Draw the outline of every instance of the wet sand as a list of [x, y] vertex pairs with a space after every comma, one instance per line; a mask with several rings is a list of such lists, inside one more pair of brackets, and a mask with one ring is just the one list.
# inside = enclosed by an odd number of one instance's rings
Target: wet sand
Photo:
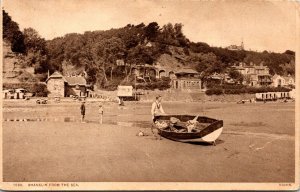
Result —
[[[3, 117], [3, 173], [4, 181], [73, 181], [100, 182], [111, 181], [120, 182], [125, 181], [149, 182], [153, 181], [170, 182], [293, 182], [294, 178], [295, 154], [294, 140], [295, 124], [294, 103], [260, 103], [239, 105], [235, 103], [199, 103], [165, 102], [164, 107], [166, 112], [170, 114], [197, 114], [224, 120], [224, 130], [215, 146], [202, 143], [194, 144], [175, 142], [167, 139], [157, 140], [152, 136], [149, 123], [151, 118], [149, 114], [151, 103], [126, 103], [126, 107], [120, 108], [114, 103], [104, 103], [104, 124], [98, 124], [97, 107], [99, 103], [87, 103], [86, 123], [80, 123], [79, 103], [63, 103], [44, 105], [37, 105], [31, 101], [26, 103], [16, 102], [4, 102]], [[150, 135], [142, 137], [135, 136], [139, 130], [143, 130]], [[33, 121], [23, 122], [25, 118]]]

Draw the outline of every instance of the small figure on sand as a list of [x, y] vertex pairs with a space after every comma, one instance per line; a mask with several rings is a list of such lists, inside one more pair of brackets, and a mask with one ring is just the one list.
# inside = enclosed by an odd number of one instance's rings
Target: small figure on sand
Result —
[[82, 101], [82, 103], [80, 107], [81, 113], [81, 122], [84, 123], [85, 113], [85, 101]]
[[124, 106], [124, 102], [122, 98], [118, 97], [118, 105], [120, 106]]
[[103, 122], [103, 114], [104, 112], [103, 107], [100, 103], [98, 112], [99, 114], [99, 123], [102, 124]]
[[155, 101], [152, 104], [151, 112], [152, 116], [152, 119], [154, 123], [156, 120], [156, 116], [164, 114], [167, 114], [164, 112], [161, 102], [162, 98], [159, 94], [159, 96], [157, 96]]

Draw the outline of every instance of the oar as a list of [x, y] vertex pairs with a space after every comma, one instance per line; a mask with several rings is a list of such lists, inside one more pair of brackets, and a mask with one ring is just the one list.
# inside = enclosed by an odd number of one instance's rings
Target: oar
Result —
[[196, 117], [192, 120], [189, 121], [192, 123], [196, 123], [199, 116], [198, 114], [197, 116], [194, 116]]

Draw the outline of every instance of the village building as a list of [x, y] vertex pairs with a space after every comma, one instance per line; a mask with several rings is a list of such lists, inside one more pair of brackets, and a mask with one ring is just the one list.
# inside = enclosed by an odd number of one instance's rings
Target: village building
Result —
[[294, 93], [290, 91], [291, 92], [270, 92], [260, 93], [256, 93], [255, 96], [257, 101], [272, 101], [270, 100], [274, 101], [280, 99], [286, 99], [293, 98], [294, 95], [290, 95]]
[[286, 82], [285, 84], [285, 80], [282, 76], [275, 74], [272, 78], [272, 86], [276, 87], [280, 87], [285, 86]]
[[241, 62], [239, 65], [231, 67], [235, 70], [241, 73], [244, 77], [244, 84], [246, 84], [250, 86], [268, 86], [272, 84], [272, 81], [271, 76], [269, 73], [269, 68], [261, 63], [260, 65], [256, 65], [251, 62], [248, 66], [246, 63]]
[[286, 76], [282, 76], [275, 74], [272, 78], [272, 86], [277, 87], [293, 86], [295, 86], [295, 82], [294, 78], [290, 75]]
[[46, 81], [47, 85], [47, 88], [49, 92], [48, 97], [65, 97], [65, 87], [66, 81], [64, 77], [59, 73], [58, 72], [54, 72], [51, 76], [48, 77]]
[[158, 73], [157, 69], [153, 66], [148, 64], [143, 64], [145, 65], [136, 65], [132, 67], [131, 72], [133, 74], [139, 78], [140, 78], [146, 81], [152, 81], [150, 80], [151, 76], [153, 78], [157, 78]]
[[58, 72], [54, 72], [51, 76], [48, 77], [46, 81], [47, 85], [47, 88], [49, 92], [48, 97], [70, 97], [71, 95], [76, 96], [83, 97], [87, 97], [89, 96], [91, 91], [88, 86], [84, 77], [82, 76], [64, 76]]
[[65, 94], [68, 98], [68, 96], [73, 95], [81, 97], [85, 97], [88, 96], [88, 88], [87, 83], [85, 78], [81, 76], [73, 76], [67, 77], [67, 76], [65, 77], [66, 81], [66, 88], [65, 86], [66, 92]]
[[14, 90], [12, 89], [8, 89], [6, 90], [2, 90], [2, 93], [3, 99], [13, 99], [14, 97]]
[[207, 77], [206, 76], [206, 81], [202, 84], [205, 84], [202, 86], [207, 87], [208, 84], [220, 85], [221, 84], [225, 81], [225, 76], [224, 74], [220, 74], [220, 73], [215, 72], [211, 74]]
[[175, 74], [171, 80], [171, 87], [175, 89], [182, 89], [180, 90], [189, 89], [197, 89], [201, 90], [202, 86], [200, 77], [198, 72], [190, 68], [183, 68], [181, 69], [176, 71]]
[[178, 89], [201, 89], [201, 80], [199, 77], [199, 73], [193, 69], [191, 68], [174, 68], [166, 67], [158, 65], [152, 65], [147, 64], [143, 65], [135, 65], [132, 69], [132, 74], [136, 75], [137, 79], [138, 80], [142, 79], [145, 82], [149, 82], [151, 78], [150, 77], [154, 78], [159, 79], [166, 77], [171, 79], [171, 88]]
[[288, 76], [283, 77], [285, 80], [287, 86], [295, 86], [295, 78], [293, 77], [289, 74]]
[[256, 65], [251, 62], [250, 63], [248, 66], [245, 62], [240, 62], [239, 65], [236, 65], [232, 67], [233, 69], [238, 71], [239, 72], [243, 75], [255, 74], [264, 75], [270, 75], [269, 73], [269, 69], [268, 67], [263, 65], [263, 63], [259, 64], [261, 65]]
[[225, 48], [232, 51], [239, 51], [244, 50], [244, 45], [243, 41], [242, 41], [240, 46], [236, 45], [231, 45]]

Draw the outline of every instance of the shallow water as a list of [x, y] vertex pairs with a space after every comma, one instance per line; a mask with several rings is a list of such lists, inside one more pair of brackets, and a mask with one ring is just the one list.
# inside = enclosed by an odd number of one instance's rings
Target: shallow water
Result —
[[[5, 122], [62, 122], [66, 123], [75, 122], [81, 122], [81, 119], [79, 119], [76, 117], [63, 117], [57, 118], [59, 117], [46, 118], [34, 117], [32, 118], [18, 118], [4, 119]], [[105, 124], [109, 124], [122, 126], [129, 127], [130, 127], [151, 128], [152, 124], [150, 121], [136, 121], [134, 122], [116, 121], [109, 120], [105, 122]], [[94, 120], [85, 120], [85, 123], [92, 123], [99, 124], [99, 122]], [[117, 116], [115, 115], [110, 115], [113, 116]]]

